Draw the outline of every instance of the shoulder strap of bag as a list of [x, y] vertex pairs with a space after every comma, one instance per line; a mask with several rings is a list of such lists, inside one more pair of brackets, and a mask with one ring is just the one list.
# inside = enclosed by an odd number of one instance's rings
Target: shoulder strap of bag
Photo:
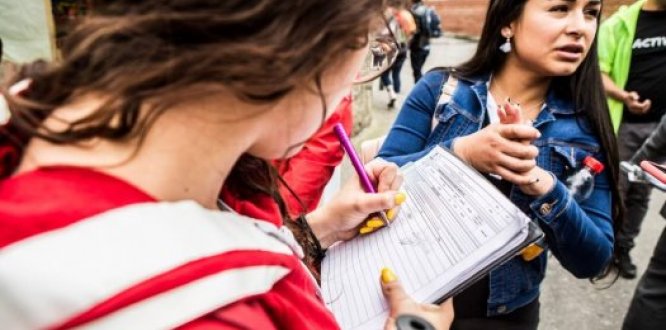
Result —
[[[431, 132], [434, 130], [438, 123], [437, 114], [437, 109], [443, 108], [451, 99], [455, 92], [457, 86], [458, 80], [450, 73], [447, 80], [442, 86], [436, 107], [432, 119]], [[366, 163], [375, 158], [383, 143], [387, 135], [384, 135], [379, 137], [362, 142], [361, 147], [361, 154], [362, 162]]]
[[457, 87], [458, 79], [450, 72], [447, 80], [442, 86], [436, 107], [436, 109], [433, 114], [432, 122], [431, 127], [431, 132], [433, 132], [439, 121], [437, 115], [439, 110], [444, 108], [446, 104], [448, 104], [453, 96]]

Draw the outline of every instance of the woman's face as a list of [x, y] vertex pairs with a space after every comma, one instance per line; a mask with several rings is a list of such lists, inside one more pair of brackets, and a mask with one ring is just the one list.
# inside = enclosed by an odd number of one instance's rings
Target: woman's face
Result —
[[[291, 157], [300, 151], [304, 142], [310, 138], [321, 127], [323, 114], [322, 101], [314, 83], [309, 86], [303, 86], [298, 88], [281, 100], [274, 110], [274, 125], [262, 135], [261, 139], [248, 152], [255, 156], [266, 159], [275, 159]], [[331, 64], [321, 75], [321, 85], [325, 100], [327, 112], [324, 119], [329, 118], [343, 98], [350, 93], [353, 82], [363, 63], [368, 51], [367, 47], [359, 50], [350, 50], [335, 60]]]
[[521, 66], [544, 76], [564, 76], [573, 74], [588, 54], [596, 33], [601, 4], [601, 0], [528, 0], [520, 17], [509, 26], [502, 29], [503, 37], [513, 36], [514, 50], [508, 55], [513, 57]]

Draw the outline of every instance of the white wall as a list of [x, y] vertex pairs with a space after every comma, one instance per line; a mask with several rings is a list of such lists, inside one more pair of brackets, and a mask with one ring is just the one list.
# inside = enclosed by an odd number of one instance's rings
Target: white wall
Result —
[[0, 37], [3, 41], [3, 60], [19, 63], [32, 61], [36, 59], [44, 59], [49, 60], [53, 59], [54, 54], [53, 21], [51, 10], [50, 0], [0, 0]]

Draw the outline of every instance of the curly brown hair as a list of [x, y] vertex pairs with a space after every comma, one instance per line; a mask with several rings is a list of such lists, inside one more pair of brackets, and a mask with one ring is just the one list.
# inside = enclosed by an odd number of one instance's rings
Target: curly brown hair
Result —
[[[23, 97], [6, 96], [12, 112], [12, 123], [54, 143], [69, 143], [91, 138], [120, 139], [138, 137], [154, 116], [138, 116], [139, 107], [149, 99], [155, 116], [181, 100], [186, 90], [190, 97], [198, 92], [205, 93], [211, 90], [197, 87], [215, 85], [249, 102], [273, 102], [291, 91], [298, 85], [313, 81], [337, 58], [366, 35], [373, 20], [385, 5], [382, 0], [346, 1], [312, 0], [274, 1], [268, 0], [171, 0], [121, 1], [97, 0], [94, 14], [86, 18], [63, 42], [62, 59], [34, 78], [30, 92]], [[104, 94], [108, 101], [91, 115], [71, 124], [68, 130], [56, 132], [36, 129], [50, 112], [75, 97], [90, 92]]]
[[[216, 90], [228, 92], [249, 103], [273, 103], [299, 86], [316, 86], [321, 96], [320, 75], [347, 51], [364, 45], [369, 31], [385, 7], [385, 0], [94, 0], [94, 11], [79, 24], [63, 41], [61, 61], [37, 67], [32, 64], [19, 69], [0, 88], [8, 103], [11, 114], [10, 124], [0, 128], [0, 147], [10, 145], [14, 147], [12, 152], [0, 153], [0, 177], [9, 176], [20, 161], [21, 148], [34, 136], [57, 144], [72, 144], [95, 138], [122, 141], [142, 138], [152, 122], [162, 113], [179, 102]], [[275, 172], [270, 163], [245, 154], [236, 164], [226, 181], [231, 189], [244, 197], [254, 194], [267, 194], [283, 205], [278, 193]], [[86, 94], [104, 95], [104, 102], [89, 115], [67, 125], [65, 130], [51, 130], [42, 123], [56, 109]], [[6, 88], [25, 78], [32, 79], [31, 87], [18, 95], [10, 95]]]

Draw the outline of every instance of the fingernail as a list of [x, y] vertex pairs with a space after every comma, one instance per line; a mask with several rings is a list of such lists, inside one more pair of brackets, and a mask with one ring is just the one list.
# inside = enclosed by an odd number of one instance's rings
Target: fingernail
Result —
[[398, 192], [395, 196], [395, 202], [397, 205], [401, 205], [406, 199], [407, 197], [405, 193], [403, 192]]
[[384, 222], [380, 219], [376, 217], [369, 220], [365, 223], [365, 226], [374, 229], [380, 228], [384, 226]]
[[384, 267], [381, 271], [381, 279], [384, 284], [393, 282], [397, 280], [398, 279], [397, 277], [393, 272], [393, 271], [386, 267]]
[[361, 229], [360, 227], [359, 233], [362, 235], [368, 234], [374, 231], [375, 230], [374, 228], [366, 227], [362, 227]]
[[387, 217], [389, 220], [393, 220], [393, 218], [394, 218], [396, 214], [395, 209], [389, 209], [386, 213]]

